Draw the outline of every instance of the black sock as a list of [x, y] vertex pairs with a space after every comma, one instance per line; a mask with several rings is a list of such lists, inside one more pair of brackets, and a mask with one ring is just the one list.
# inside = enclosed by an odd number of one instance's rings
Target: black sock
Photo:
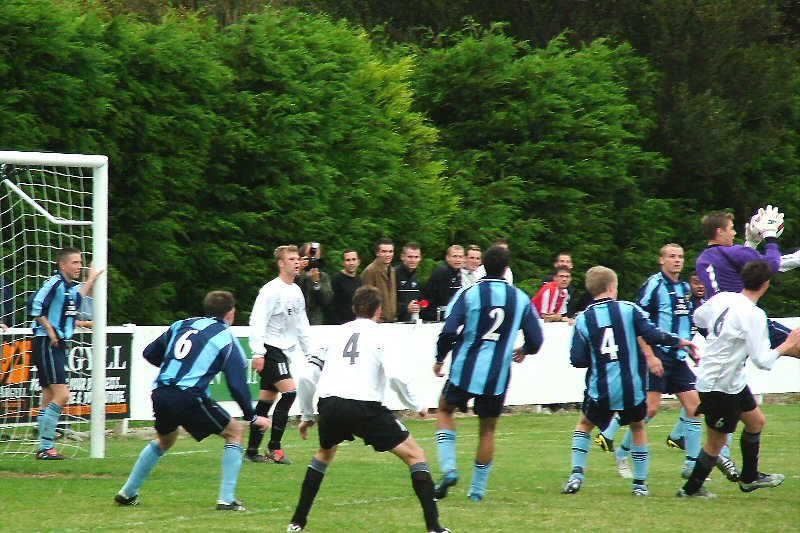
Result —
[[686, 493], [690, 495], [695, 494], [701, 487], [714, 466], [717, 458], [709, 456], [702, 448], [696, 460], [695, 466], [689, 478], [684, 485], [683, 488]]
[[757, 433], [750, 433], [745, 430], [741, 433], [740, 443], [742, 454], [742, 468], [740, 476], [741, 481], [745, 483], [750, 483], [756, 480], [758, 476], [758, 464], [760, 445], [760, 440], [761, 432]]
[[[264, 432], [257, 427], [258, 426], [251, 426], [248, 441], [248, 446], [246, 451], [249, 456], [254, 456], [258, 454], [258, 450], [263, 439]], [[257, 415], [267, 417], [274, 402], [270, 400], [260, 400], [256, 403], [255, 411]]]
[[411, 472], [412, 486], [421, 504], [426, 525], [428, 531], [439, 531], [442, 529], [438, 518], [438, 510], [434, 494], [434, 484], [427, 463], [422, 462], [415, 464], [410, 467]]
[[272, 426], [270, 435], [270, 439], [268, 443], [268, 448], [271, 452], [281, 448], [281, 442], [288, 420], [288, 412], [284, 411], [280, 411], [276, 409], [273, 414], [272, 421]]
[[324, 477], [325, 471], [328, 465], [313, 458], [307, 470], [301, 489], [300, 499], [293, 516], [291, 522], [305, 528], [307, 522], [307, 517], [309, 513]]

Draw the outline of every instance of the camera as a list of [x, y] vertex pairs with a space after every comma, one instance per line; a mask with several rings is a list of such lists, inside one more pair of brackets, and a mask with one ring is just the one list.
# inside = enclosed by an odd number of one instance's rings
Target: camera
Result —
[[317, 251], [319, 250], [320, 246], [318, 242], [310, 242], [309, 246], [308, 261], [308, 270], [315, 268], [321, 270], [324, 268], [324, 260], [321, 258], [316, 258]]

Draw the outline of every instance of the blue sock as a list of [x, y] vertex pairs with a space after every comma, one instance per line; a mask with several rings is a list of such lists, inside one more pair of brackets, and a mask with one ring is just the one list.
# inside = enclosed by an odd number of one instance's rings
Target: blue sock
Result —
[[473, 474], [472, 479], [470, 484], [469, 495], [475, 495], [482, 499], [485, 495], [488, 478], [492, 468], [493, 460], [486, 464], [481, 464], [476, 461], [474, 464]]
[[727, 442], [725, 446], [724, 446], [719, 454], [725, 458], [730, 459], [731, 455], [730, 450], [730, 445], [732, 441], [733, 435], [732, 433], [727, 435]]
[[[620, 459], [624, 458], [633, 450], [632, 443], [632, 431], [628, 428], [622, 441], [620, 445], [616, 448], [615, 452], [615, 456]], [[649, 417], [645, 417], [645, 424], [649, 423], [650, 419]]]
[[575, 478], [584, 479], [584, 474], [586, 467], [590, 442], [590, 434], [576, 429], [573, 434], [572, 451], [572, 463], [573, 471], [569, 479]]
[[646, 443], [645, 445], [633, 445], [631, 448], [631, 454], [633, 461], [633, 469], [634, 485], [638, 480], [642, 483], [646, 482], [648, 476], [649, 464], [649, 447]]
[[446, 474], [451, 471], [456, 469], [456, 432], [448, 429], [440, 429], [436, 431], [438, 458], [441, 473]]
[[702, 431], [701, 420], [699, 419], [686, 418], [684, 421], [684, 431], [686, 459], [685, 464], [687, 468], [693, 468], [700, 451], [702, 444]]
[[41, 410], [37, 420], [40, 439], [40, 450], [47, 450], [54, 447], [55, 430], [60, 416], [63, 410], [61, 406], [56, 403], [51, 401], [43, 412]]
[[689, 417], [685, 408], [682, 408], [678, 419], [676, 423], [669, 436], [673, 441], [676, 441], [685, 435], [685, 421], [689, 419]]
[[131, 497], [137, 494], [139, 489], [160, 459], [166, 452], [160, 449], [155, 440], [153, 440], [143, 449], [129, 476], [129, 477], [122, 489], [127, 497]]
[[225, 443], [222, 459], [222, 479], [219, 494], [219, 501], [226, 503], [232, 503], [235, 499], [235, 491], [242, 463], [243, 448], [238, 444], [232, 443]]
[[606, 429], [602, 431], [603, 436], [608, 440], [613, 440], [617, 431], [619, 430], [621, 426], [619, 422], [619, 416], [614, 416]]

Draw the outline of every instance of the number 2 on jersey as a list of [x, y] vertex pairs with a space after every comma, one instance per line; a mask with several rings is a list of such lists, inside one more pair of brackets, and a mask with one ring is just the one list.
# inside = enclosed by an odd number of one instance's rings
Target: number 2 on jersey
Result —
[[505, 316], [503, 308], [493, 308], [489, 313], [489, 317], [494, 320], [492, 326], [487, 333], [483, 335], [482, 340], [498, 341], [500, 338], [500, 334], [495, 332], [500, 328], [504, 320]]
[[360, 333], [357, 332], [352, 334], [350, 338], [346, 344], [343, 351], [343, 357], [350, 358], [350, 364], [353, 365], [355, 364], [355, 359], [359, 356], [359, 352], [357, 350], [357, 344]]
[[604, 330], [600, 348], [601, 353], [608, 356], [610, 361], [617, 361], [619, 356], [617, 356], [619, 349], [616, 343], [613, 328], [607, 326]]

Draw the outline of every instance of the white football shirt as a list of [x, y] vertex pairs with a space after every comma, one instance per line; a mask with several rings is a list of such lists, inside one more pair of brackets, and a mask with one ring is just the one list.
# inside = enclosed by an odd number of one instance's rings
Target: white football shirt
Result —
[[329, 342], [310, 358], [299, 381], [299, 395], [302, 420], [312, 420], [314, 411], [313, 401], [315, 390], [320, 398], [333, 397], [364, 401], [383, 402], [387, 382], [405, 405], [416, 412], [421, 412], [425, 407], [419, 399], [404, 376], [404, 361], [394, 349], [396, 342], [388, 333], [388, 329], [369, 319], [359, 318], [336, 328], [329, 338]]
[[253, 307], [249, 322], [250, 328], [249, 345], [254, 356], [263, 356], [266, 351], [264, 345], [268, 344], [284, 350], [292, 349], [299, 342], [302, 351], [307, 357], [311, 352], [309, 333], [310, 327], [305, 309], [305, 301], [300, 287], [294, 283], [287, 284], [278, 277], [265, 284], [260, 290]]
[[729, 394], [736, 394], [742, 391], [747, 384], [744, 368], [748, 356], [759, 369], [770, 370], [780, 354], [770, 347], [766, 314], [749, 299], [741, 293], [721, 292], [712, 297], [695, 311], [694, 320], [697, 326], [708, 330], [706, 349], [702, 355], [697, 377], [696, 389], [701, 392], [717, 391]]

